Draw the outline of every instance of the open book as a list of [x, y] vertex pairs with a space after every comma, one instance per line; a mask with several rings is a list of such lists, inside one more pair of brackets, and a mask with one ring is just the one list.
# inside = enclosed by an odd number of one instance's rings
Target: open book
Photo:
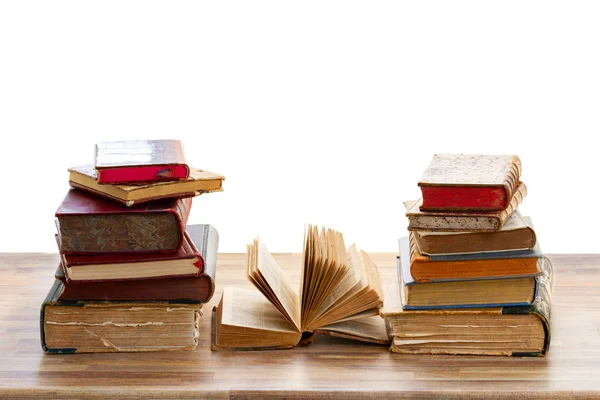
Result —
[[246, 274], [257, 290], [226, 287], [220, 302], [213, 312], [213, 349], [248, 350], [276, 348], [293, 348], [301, 342], [309, 342], [314, 332], [371, 342], [385, 344], [390, 342], [385, 322], [377, 313], [383, 303], [382, 284], [377, 267], [365, 252], [357, 250], [355, 244], [346, 249], [342, 234], [332, 230], [319, 229], [309, 225], [304, 240], [303, 264], [300, 276], [300, 286], [297, 291], [261, 240], [257, 238], [248, 246]]

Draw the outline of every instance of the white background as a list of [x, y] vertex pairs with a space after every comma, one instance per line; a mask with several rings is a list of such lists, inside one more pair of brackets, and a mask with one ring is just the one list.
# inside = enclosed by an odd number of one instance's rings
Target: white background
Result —
[[396, 252], [398, 239], [407, 229], [402, 201], [419, 197], [417, 182], [435, 152], [517, 154], [521, 157], [529, 194], [520, 209], [533, 220], [544, 252], [598, 252], [598, 152], [595, 142], [600, 129], [600, 2], [506, 1], [502, 2], [430, 1], [425, 2], [279, 1], [202, 2], [198, 1], [117, 1], [0, 1], [0, 161], [2, 165], [0, 251], [55, 251], [53, 215], [68, 188], [67, 167], [93, 162], [93, 143], [118, 139], [181, 138], [189, 164], [226, 175], [225, 192], [195, 198], [189, 222], [214, 224], [221, 233], [220, 251], [242, 253], [253, 236], [261, 236], [272, 252], [301, 252], [304, 223], [314, 223], [338, 229], [365, 251]]

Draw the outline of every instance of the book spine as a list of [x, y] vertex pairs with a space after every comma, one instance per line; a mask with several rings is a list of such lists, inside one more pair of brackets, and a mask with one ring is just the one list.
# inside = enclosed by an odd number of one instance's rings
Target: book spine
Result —
[[498, 230], [502, 228], [504, 224], [515, 210], [516, 210], [526, 196], [527, 194], [527, 188], [524, 183], [520, 183], [520, 184], [517, 190], [514, 194], [506, 209], [501, 212], [499, 218], [499, 225], [497, 229]]
[[516, 155], [514, 155], [506, 176], [504, 181], [504, 185], [506, 192], [506, 197], [508, 204], [518, 188], [520, 182], [520, 178], [522, 171], [522, 166], [520, 158]]
[[97, 180], [99, 184], [125, 184], [169, 181], [186, 179], [189, 175], [189, 167], [183, 163], [176, 165], [160, 165], [142, 166], [128, 167], [106, 168], [98, 169], [97, 176]]

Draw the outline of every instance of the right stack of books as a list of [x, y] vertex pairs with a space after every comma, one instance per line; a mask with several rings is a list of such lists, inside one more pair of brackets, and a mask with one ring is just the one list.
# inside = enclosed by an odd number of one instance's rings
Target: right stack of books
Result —
[[434, 157], [419, 183], [422, 193], [421, 200], [405, 202], [409, 224], [409, 236], [399, 239], [400, 253], [398, 260], [398, 286], [393, 285], [386, 298], [382, 315], [389, 321], [393, 338], [390, 350], [397, 353], [541, 356], [547, 354], [550, 338], [550, 297], [553, 275], [551, 262], [542, 253], [530, 218], [521, 215], [517, 208], [526, 196], [526, 185], [520, 181], [521, 162], [518, 156], [469, 155], [441, 154]]

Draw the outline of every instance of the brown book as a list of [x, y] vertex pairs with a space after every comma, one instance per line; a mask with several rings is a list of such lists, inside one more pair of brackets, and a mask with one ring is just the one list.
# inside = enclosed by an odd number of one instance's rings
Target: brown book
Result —
[[[467, 280], [491, 278], [523, 277], [540, 275], [541, 271], [537, 260], [543, 256], [538, 244], [532, 251], [496, 252], [434, 256], [423, 255], [419, 251], [413, 234], [410, 233], [410, 274], [416, 282], [422, 282], [456, 280]], [[399, 243], [401, 249], [409, 246], [403, 242], [408, 240], [407, 238], [400, 238]]]
[[180, 303], [206, 303], [211, 299], [215, 288], [215, 277], [217, 256], [218, 236], [217, 232], [211, 225], [191, 225], [186, 228], [189, 236], [194, 242], [199, 254], [204, 261], [202, 271], [199, 275], [184, 276], [158, 277], [142, 279], [107, 279], [92, 281], [77, 281], [68, 279], [61, 264], [56, 272], [56, 278], [63, 282], [63, 287], [57, 296], [58, 301], [69, 302], [82, 300], [87, 301], [168, 301]]
[[[389, 323], [392, 337], [391, 352], [406, 354], [460, 355], [545, 356], [549, 350], [550, 340], [550, 304], [553, 276], [550, 269], [550, 273], [537, 278], [536, 298], [531, 305], [519, 307], [471, 308], [458, 309], [404, 310], [397, 281], [392, 284], [386, 294], [384, 305], [380, 313]], [[545, 258], [544, 263], [551, 262]]]
[[421, 211], [420, 207], [422, 203], [422, 199], [415, 201], [406, 201], [404, 204], [407, 210], [406, 215], [409, 220], [408, 230], [413, 231], [434, 231], [441, 232], [456, 231], [460, 232], [471, 231], [497, 231], [501, 228], [525, 197], [527, 193], [526, 185], [521, 183], [505, 209], [498, 211], [482, 212], [468, 211], [450, 211], [446, 212], [440, 211]]
[[94, 302], [82, 301], [67, 303], [58, 301], [58, 296], [63, 287], [62, 281], [56, 280], [41, 308], [40, 321], [41, 344], [44, 351], [50, 354], [112, 352], [147, 352], [181, 350], [192, 350], [197, 346], [199, 334], [199, 321], [202, 310], [202, 304], [182, 304], [171, 302]]
[[536, 235], [529, 217], [523, 217], [518, 210], [515, 210], [500, 230], [492, 232], [443, 232], [421, 231], [412, 231], [420, 253], [426, 255], [461, 254], [502, 251], [509, 251], [533, 249], [536, 243]]
[[301, 274], [299, 291], [294, 288], [262, 241], [256, 239], [248, 246], [247, 277], [258, 290], [226, 287], [220, 302], [215, 311], [213, 343], [213, 350], [252, 350], [296, 347], [303, 337], [309, 337], [316, 331], [372, 342], [389, 343], [385, 323], [380, 317], [363, 322], [366, 317], [377, 316], [383, 299], [378, 269], [366, 253], [357, 251], [354, 245], [346, 249], [342, 235], [338, 232], [309, 226], [304, 242], [304, 262]]
[[97, 179], [97, 171], [90, 165], [69, 168], [69, 182], [71, 186], [120, 203], [129, 207], [135, 205], [166, 198], [180, 198], [193, 197], [205, 193], [221, 191], [224, 176], [195, 168], [190, 168], [190, 176], [184, 180], [172, 181], [164, 181], [134, 185], [120, 185], [98, 184]]
[[166, 199], [131, 207], [127, 207], [80, 190], [70, 189], [56, 212], [58, 234], [61, 251], [66, 254], [73, 253], [130, 253], [153, 252], [176, 252], [183, 243], [185, 227], [192, 202], [192, 198], [178, 199]]
[[423, 197], [423, 201], [420, 207], [421, 211], [445, 211], [460, 210], [483, 211], [501, 210], [507, 207], [520, 182], [521, 168], [521, 161], [517, 155], [480, 155], [458, 154], [436, 154], [419, 182]]

